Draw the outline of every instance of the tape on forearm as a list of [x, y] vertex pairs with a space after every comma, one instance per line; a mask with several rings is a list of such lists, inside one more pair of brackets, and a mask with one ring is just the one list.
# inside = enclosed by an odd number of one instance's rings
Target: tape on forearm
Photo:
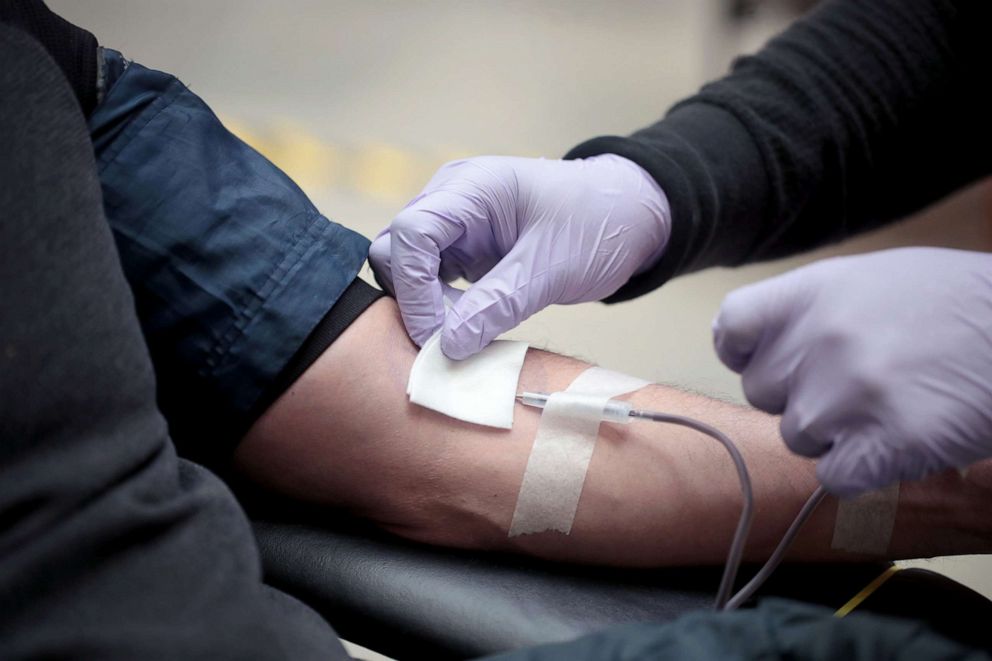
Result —
[[637, 390], [647, 385], [647, 381], [596, 367], [591, 367], [578, 376], [565, 391], [551, 394], [543, 411], [525, 472], [509, 531], [510, 536], [554, 530], [566, 534], [570, 533], [587, 471], [597, 439], [601, 414], [611, 398]]
[[[569, 534], [573, 522], [603, 413], [610, 399], [645, 387], [647, 381], [592, 366], [579, 375], [565, 391], [550, 396], [542, 414], [519, 494], [509, 532], [510, 536], [553, 530]], [[508, 429], [512, 427], [516, 388], [528, 345], [522, 342], [496, 341], [471, 358], [455, 362], [442, 355], [439, 333], [424, 344], [411, 369], [406, 392], [412, 402], [457, 419], [477, 424]]]
[[899, 498], [899, 482], [880, 490], [866, 493], [854, 498], [841, 500], [838, 507], [831, 548], [857, 553], [880, 555], [887, 553], [894, 528]]
[[528, 346], [525, 342], [497, 340], [472, 357], [459, 361], [448, 359], [440, 350], [440, 332], [429, 339], [418, 354], [411, 369], [406, 392], [412, 402], [454, 418], [481, 425], [507, 429], [512, 427], [516, 388]]

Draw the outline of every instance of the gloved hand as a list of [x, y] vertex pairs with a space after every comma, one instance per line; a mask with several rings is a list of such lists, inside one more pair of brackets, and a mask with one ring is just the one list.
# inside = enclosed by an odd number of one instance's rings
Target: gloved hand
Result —
[[[441, 349], [449, 358], [462, 359], [479, 351], [494, 338], [550, 304], [595, 301], [613, 294], [633, 275], [650, 268], [662, 254], [671, 231], [667, 199], [652, 177], [632, 161], [612, 154], [571, 161], [488, 156], [453, 162], [442, 167], [423, 190], [372, 243], [369, 260], [381, 284], [395, 294], [408, 334], [421, 345], [442, 326]], [[461, 276], [475, 283], [464, 294], [445, 284]], [[444, 295], [454, 302], [446, 314]]]
[[728, 295], [714, 324], [715, 347], [722, 362], [742, 375], [744, 392], [752, 404], [771, 413], [783, 413], [780, 432], [791, 449], [804, 456], [822, 456], [816, 470], [821, 483], [836, 495], [850, 495], [881, 487], [898, 480], [914, 480], [947, 467], [962, 467], [992, 455], [992, 255], [947, 249], [911, 248], [826, 260], [738, 290]]

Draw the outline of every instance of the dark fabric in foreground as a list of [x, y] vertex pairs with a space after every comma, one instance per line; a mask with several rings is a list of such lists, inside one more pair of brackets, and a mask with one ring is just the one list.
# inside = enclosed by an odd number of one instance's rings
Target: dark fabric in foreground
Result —
[[331, 629], [304, 605], [263, 585], [258, 555], [246, 517], [225, 486], [212, 474], [176, 456], [155, 403], [155, 381], [151, 363], [103, 210], [91, 143], [78, 105], [61, 72], [39, 45], [20, 32], [0, 25], [0, 284], [0, 658], [173, 659], [325, 659], [346, 657]]
[[97, 41], [93, 34], [70, 23], [50, 10], [41, 0], [0, 0], [0, 22], [23, 31], [40, 44], [59, 67], [71, 87], [84, 115], [88, 115], [96, 105], [98, 94], [97, 88], [98, 72]]
[[[694, 611], [719, 619], [711, 610], [722, 567], [630, 569], [579, 566], [513, 555], [431, 547], [398, 539], [371, 526], [318, 508], [283, 502], [262, 493], [239, 490], [254, 524], [268, 583], [304, 600], [327, 618], [344, 638], [396, 658], [461, 659], [568, 640], [630, 624], [668, 624]], [[944, 576], [920, 569], [899, 570], [856, 609], [860, 618], [868, 613], [915, 621], [915, 625], [968, 646], [988, 647], [988, 622], [992, 620], [992, 601]], [[828, 618], [890, 566], [886, 563], [799, 564], [782, 565], [758, 593], [758, 599], [778, 598], [820, 605]], [[740, 585], [760, 568], [748, 565], [741, 570]], [[584, 642], [568, 649], [575, 658], [584, 659]], [[723, 645], [734, 646], [736, 630], [728, 630]], [[815, 635], [807, 643], [821, 644]], [[808, 626], [794, 635], [804, 636]]]
[[648, 659], [736, 660], [775, 659], [801, 659], [810, 661], [859, 660], [912, 660], [929, 659], [988, 660], [990, 655], [977, 650], [970, 650], [936, 635], [921, 623], [877, 616], [851, 615], [845, 618], [833, 618], [830, 610], [821, 607], [770, 598], [754, 609], [716, 616], [712, 613], [700, 612], [688, 615], [669, 625], [634, 625], [588, 636], [572, 643], [549, 645], [487, 658], [493, 661], [612, 661]]

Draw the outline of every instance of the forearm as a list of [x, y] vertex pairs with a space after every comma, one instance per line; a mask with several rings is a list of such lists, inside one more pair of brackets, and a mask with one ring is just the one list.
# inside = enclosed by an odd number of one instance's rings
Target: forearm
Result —
[[[707, 437], [682, 427], [637, 422], [620, 428], [604, 425], [587, 480], [573, 535], [585, 531], [594, 550], [607, 539], [615, 539], [615, 549], [603, 548], [600, 558], [624, 558], [632, 564], [690, 564], [723, 562], [741, 509], [741, 492], [733, 465], [723, 448]], [[745, 558], [756, 563], [766, 560], [817, 485], [814, 461], [790, 453], [779, 435], [779, 417], [664, 386], [649, 386], [630, 397], [636, 408], [669, 411], [706, 422], [729, 435], [744, 456], [754, 486], [755, 518]], [[992, 519], [980, 509], [992, 494], [992, 462], [974, 467], [966, 479], [952, 470], [923, 482], [902, 484], [892, 538], [886, 558], [905, 558], [987, 551], [992, 547]], [[839, 502], [828, 496], [805, 525], [790, 554], [790, 559], [808, 561], [854, 560], [865, 557], [831, 548]]]
[[[249, 478], [294, 497], [346, 509], [403, 536], [431, 543], [460, 547], [518, 551], [559, 560], [639, 566], [723, 562], [740, 509], [741, 498], [735, 471], [724, 450], [711, 439], [682, 428], [643, 422], [621, 427], [602, 424], [570, 536], [549, 532], [510, 538], [507, 534], [540, 415], [535, 409], [518, 406], [512, 431], [499, 430], [463, 423], [409, 403], [405, 395], [406, 380], [417, 350], [404, 333], [392, 300], [378, 301], [348, 329], [258, 421], [238, 448], [237, 465]], [[739, 444], [754, 480], [757, 510], [747, 557], [755, 561], [766, 557], [816, 485], [812, 462], [790, 455], [778, 437], [776, 418], [663, 386], [648, 386], [629, 397], [638, 407], [671, 411], [701, 419], [727, 432]], [[974, 522], [956, 520], [950, 511], [965, 505], [970, 512], [989, 495], [955, 477], [946, 476], [904, 488], [891, 552], [897, 557], [973, 551], [990, 546], [972, 533]], [[530, 350], [520, 377], [521, 389], [553, 392], [564, 389], [588, 365], [562, 356]], [[795, 548], [794, 557], [807, 560], [852, 558], [829, 548], [837, 504], [829, 498], [809, 523]]]

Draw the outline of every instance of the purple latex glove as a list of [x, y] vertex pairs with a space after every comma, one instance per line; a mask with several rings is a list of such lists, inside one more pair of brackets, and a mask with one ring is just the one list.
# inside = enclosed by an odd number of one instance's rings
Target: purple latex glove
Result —
[[[660, 258], [670, 234], [668, 201], [654, 179], [636, 164], [615, 154], [570, 161], [488, 156], [449, 163], [440, 169], [424, 189], [372, 243], [369, 260], [381, 283], [395, 294], [408, 334], [420, 345], [442, 327], [441, 349], [449, 358], [462, 359], [479, 351], [491, 341], [549, 304], [597, 301], [615, 292], [633, 275], [649, 268]], [[475, 283], [463, 293], [445, 284], [460, 276]], [[447, 312], [443, 300], [446, 296], [454, 303]]]
[[744, 392], [752, 404], [771, 413], [783, 413], [780, 430], [788, 446], [801, 455], [821, 457], [816, 470], [820, 480], [833, 494], [850, 495], [884, 486], [898, 480], [914, 480], [947, 467], [962, 467], [992, 455], [992, 255], [947, 249], [909, 248], [827, 260], [730, 293], [713, 325], [717, 355], [728, 367], [742, 374]]

